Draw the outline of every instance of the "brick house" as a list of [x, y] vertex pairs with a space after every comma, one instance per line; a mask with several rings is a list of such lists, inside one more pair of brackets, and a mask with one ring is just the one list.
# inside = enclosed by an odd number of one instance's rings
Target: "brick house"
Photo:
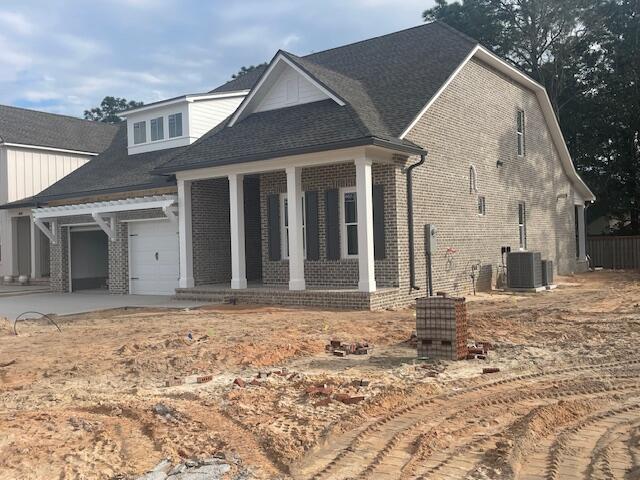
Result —
[[[117, 167], [104, 155], [104, 169], [119, 169], [118, 178], [128, 177], [129, 166], [150, 182], [166, 182], [163, 188], [120, 186], [118, 191], [80, 199], [76, 179], [97, 179], [88, 166], [43, 193], [47, 206], [33, 213], [53, 241], [51, 267], [57, 290], [69, 289], [70, 230], [75, 223], [108, 234], [104, 273], [112, 292], [177, 292], [178, 296], [216, 300], [232, 297], [241, 301], [376, 309], [407, 304], [428, 291], [428, 265], [425, 247], [425, 225], [437, 226], [437, 248], [431, 259], [432, 290], [460, 293], [492, 287], [502, 273], [502, 247], [540, 251], [563, 274], [585, 269], [584, 205], [595, 198], [576, 172], [544, 88], [472, 40], [442, 23], [437, 22], [302, 57], [279, 50], [267, 67], [217, 88], [208, 95], [224, 98], [235, 91], [237, 106], [211, 130], [176, 148], [124, 155]], [[136, 112], [127, 113], [128, 136], [133, 137]], [[148, 155], [144, 166], [134, 160], [135, 155]]]

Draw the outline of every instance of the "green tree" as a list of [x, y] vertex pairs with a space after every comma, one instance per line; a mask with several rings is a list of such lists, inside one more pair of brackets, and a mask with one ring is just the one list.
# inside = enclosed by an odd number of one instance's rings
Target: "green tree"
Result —
[[267, 66], [266, 62], [256, 65], [246, 66], [242, 66], [239, 71], [231, 76], [232, 79], [236, 79], [242, 76], [259, 68], [261, 68]]
[[139, 107], [143, 105], [143, 102], [133, 101], [128, 101], [124, 98], [109, 96], [105, 96], [99, 107], [95, 107], [84, 111], [84, 118], [88, 120], [98, 121], [106, 123], [119, 123], [123, 120], [117, 114], [128, 109]]

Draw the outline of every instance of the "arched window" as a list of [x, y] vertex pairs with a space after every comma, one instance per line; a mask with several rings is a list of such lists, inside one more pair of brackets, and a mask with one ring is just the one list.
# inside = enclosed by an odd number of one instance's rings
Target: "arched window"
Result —
[[469, 183], [470, 193], [476, 193], [478, 192], [477, 181], [477, 173], [476, 169], [474, 165], [470, 165], [469, 172]]

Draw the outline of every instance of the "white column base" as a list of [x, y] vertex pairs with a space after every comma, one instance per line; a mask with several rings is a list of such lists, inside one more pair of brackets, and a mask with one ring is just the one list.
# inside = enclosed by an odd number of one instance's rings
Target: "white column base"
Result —
[[367, 292], [371, 293], [376, 291], [376, 282], [377, 281], [374, 280], [370, 281], [359, 281], [358, 286], [358, 290], [363, 292]]
[[195, 284], [194, 278], [190, 277], [191, 278], [182, 278], [182, 276], [179, 280], [179, 288], [192, 288], [196, 285]]
[[245, 279], [232, 279], [231, 282], [231, 288], [234, 289], [246, 289], [247, 287], [247, 280]]
[[295, 279], [289, 281], [289, 290], [305, 290], [306, 288], [306, 283], [304, 279]]

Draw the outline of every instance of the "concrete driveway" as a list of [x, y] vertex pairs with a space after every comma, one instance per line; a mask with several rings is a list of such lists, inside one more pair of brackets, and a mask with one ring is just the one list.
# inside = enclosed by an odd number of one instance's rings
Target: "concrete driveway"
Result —
[[8, 295], [0, 296], [0, 316], [13, 320], [22, 313], [28, 311], [34, 311], [46, 314], [68, 315], [115, 308], [132, 307], [179, 308], [190, 308], [204, 305], [206, 302], [200, 302], [176, 300], [169, 296], [133, 295], [113, 295], [101, 292], [84, 292], [62, 294], [49, 292], [45, 293], [18, 294], [14, 296]]

